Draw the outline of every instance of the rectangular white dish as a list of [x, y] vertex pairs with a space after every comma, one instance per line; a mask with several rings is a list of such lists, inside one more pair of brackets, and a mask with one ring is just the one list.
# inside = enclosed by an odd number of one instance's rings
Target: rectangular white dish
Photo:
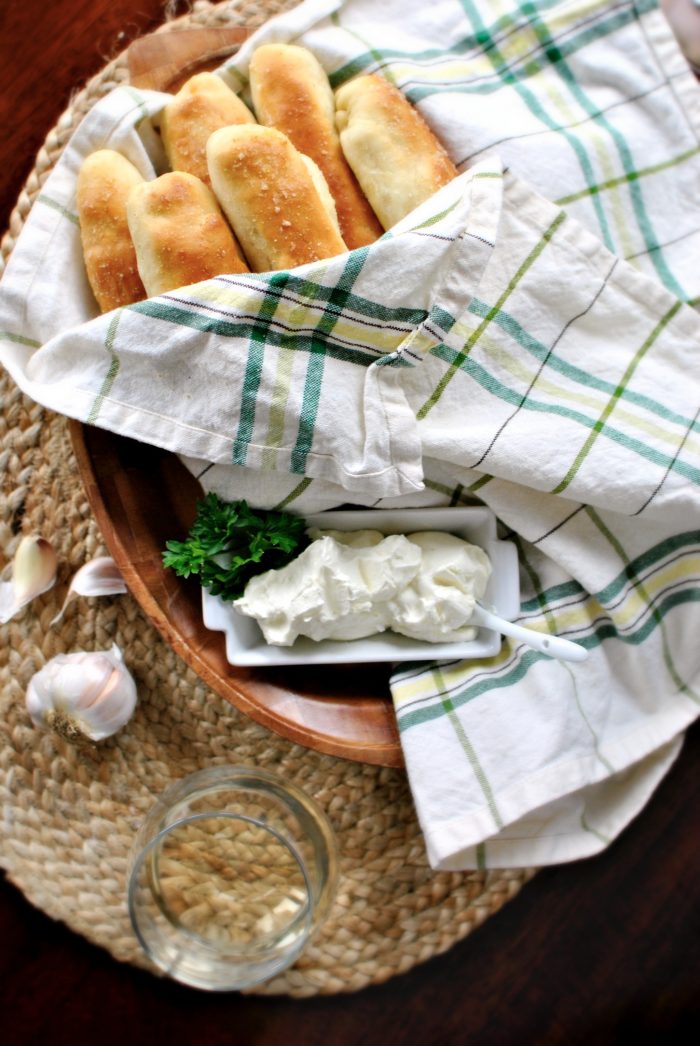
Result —
[[[423, 642], [388, 631], [362, 639], [349, 641], [326, 640], [318, 642], [300, 636], [290, 648], [266, 644], [257, 622], [236, 612], [232, 606], [203, 589], [203, 618], [206, 628], [225, 633], [227, 661], [234, 666], [258, 667], [284, 665], [442, 660], [492, 657], [500, 651], [502, 636], [495, 631], [479, 627], [475, 640], [452, 643], [433, 643]], [[519, 611], [519, 580], [516, 548], [511, 542], [497, 540], [495, 515], [486, 507], [456, 508], [330, 511], [305, 517], [309, 527], [347, 531], [373, 529], [385, 534], [407, 534], [420, 531], [446, 531], [483, 548], [489, 556], [493, 567], [483, 603], [502, 617], [512, 619]]]

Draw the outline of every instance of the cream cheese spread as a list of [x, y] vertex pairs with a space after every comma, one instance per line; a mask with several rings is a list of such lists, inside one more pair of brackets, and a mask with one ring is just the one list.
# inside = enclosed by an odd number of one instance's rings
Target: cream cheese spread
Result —
[[409, 535], [408, 539], [420, 548], [422, 554], [419, 570], [408, 585], [391, 598], [388, 607], [388, 627], [394, 631], [416, 639], [431, 642], [450, 642], [474, 639], [477, 631], [470, 623], [476, 600], [483, 597], [491, 571], [491, 563], [484, 550], [448, 533], [442, 532], [423, 532]]
[[313, 541], [295, 560], [279, 570], [272, 570], [252, 578], [233, 607], [257, 621], [268, 644], [290, 646], [300, 634], [314, 639], [353, 640], [390, 630], [427, 642], [448, 642], [473, 638], [476, 630], [468, 624], [476, 601], [483, 596], [492, 567], [485, 551], [451, 534], [438, 531], [386, 536], [375, 530], [349, 532], [329, 531], [312, 532]]

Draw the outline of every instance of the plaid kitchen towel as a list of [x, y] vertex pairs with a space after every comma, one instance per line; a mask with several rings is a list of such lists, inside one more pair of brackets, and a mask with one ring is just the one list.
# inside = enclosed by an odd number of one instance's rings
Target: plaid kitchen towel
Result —
[[264, 39], [298, 40], [319, 54], [335, 85], [362, 71], [380, 71], [404, 89], [443, 139], [464, 173], [369, 248], [289, 272], [217, 279], [98, 317], [83, 275], [75, 213], [75, 176], [82, 158], [96, 147], [117, 147], [149, 177], [163, 164], [152, 123], [167, 97], [120, 88], [89, 113], [44, 188], [7, 268], [0, 295], [1, 358], [25, 392], [52, 408], [182, 454], [208, 489], [302, 512], [348, 502], [381, 506], [464, 503], [475, 497], [491, 506], [520, 550], [523, 623], [577, 639], [591, 651], [587, 663], [569, 667], [511, 643], [492, 661], [399, 667], [391, 683], [410, 780], [432, 865], [445, 868], [537, 864], [585, 856], [606, 845], [643, 805], [672, 761], [700, 700], [700, 392], [697, 378], [700, 320], [691, 307], [700, 289], [690, 251], [700, 227], [697, 89], [660, 14], [647, 3], [416, 3], [311, 0], [262, 28], [222, 74], [243, 90], [249, 50]]
[[700, 250], [700, 106], [697, 83], [656, 0], [398, 0], [308, 0], [298, 8], [269, 22], [223, 69], [233, 87], [244, 90], [248, 59], [253, 49], [266, 40], [298, 41], [310, 47], [324, 63], [334, 87], [361, 73], [380, 73], [398, 86], [436, 130], [460, 171], [497, 152], [504, 165], [591, 230], [611, 251], [658, 280], [682, 301], [700, 301], [700, 270], [695, 261]]

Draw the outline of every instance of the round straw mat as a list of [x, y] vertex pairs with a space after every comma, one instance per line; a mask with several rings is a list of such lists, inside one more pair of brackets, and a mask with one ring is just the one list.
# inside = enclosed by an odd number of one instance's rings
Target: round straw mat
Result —
[[[60, 561], [58, 585], [0, 630], [0, 793], [4, 834], [0, 864], [33, 904], [110, 952], [116, 959], [148, 967], [130, 927], [125, 902], [125, 873], [136, 829], [157, 795], [176, 778], [211, 765], [238, 764], [268, 768], [301, 787], [326, 809], [337, 835], [341, 862], [339, 891], [329, 919], [295, 966], [256, 991], [297, 996], [353, 991], [383, 981], [445, 951], [501, 907], [533, 873], [526, 870], [434, 874], [428, 866], [405, 772], [339, 760], [292, 744], [247, 719], [209, 689], [162, 640], [130, 596], [75, 601], [59, 625], [51, 627], [71, 574], [92, 556], [106, 553], [77, 472], [64, 421], [22, 396], [3, 371], [0, 377], [0, 468], [3, 486], [0, 501], [0, 539], [5, 563], [11, 559], [21, 534], [38, 533], [54, 542]], [[62, 740], [32, 728], [23, 698], [29, 679], [48, 659], [61, 652], [107, 649], [116, 641], [139, 687], [139, 704], [131, 723], [92, 754], [80, 752]], [[5, 263], [35, 197], [74, 128], [95, 101], [128, 77], [124, 54], [88, 83], [50, 133], [16, 207], [1, 252]], [[288, 0], [261, 0], [251, 3], [195, 3], [190, 15], [166, 26], [255, 24], [293, 4]]]

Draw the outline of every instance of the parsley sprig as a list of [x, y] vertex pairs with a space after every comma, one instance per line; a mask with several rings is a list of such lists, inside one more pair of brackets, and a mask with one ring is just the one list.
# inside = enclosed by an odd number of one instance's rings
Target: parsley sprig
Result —
[[284, 566], [299, 554], [309, 543], [303, 518], [282, 511], [266, 510], [252, 510], [244, 500], [226, 503], [214, 493], [209, 493], [197, 503], [197, 515], [185, 541], [167, 540], [163, 559], [164, 565], [183, 577], [198, 575], [202, 585], [225, 600], [232, 600], [241, 596], [250, 578], [259, 573]]

